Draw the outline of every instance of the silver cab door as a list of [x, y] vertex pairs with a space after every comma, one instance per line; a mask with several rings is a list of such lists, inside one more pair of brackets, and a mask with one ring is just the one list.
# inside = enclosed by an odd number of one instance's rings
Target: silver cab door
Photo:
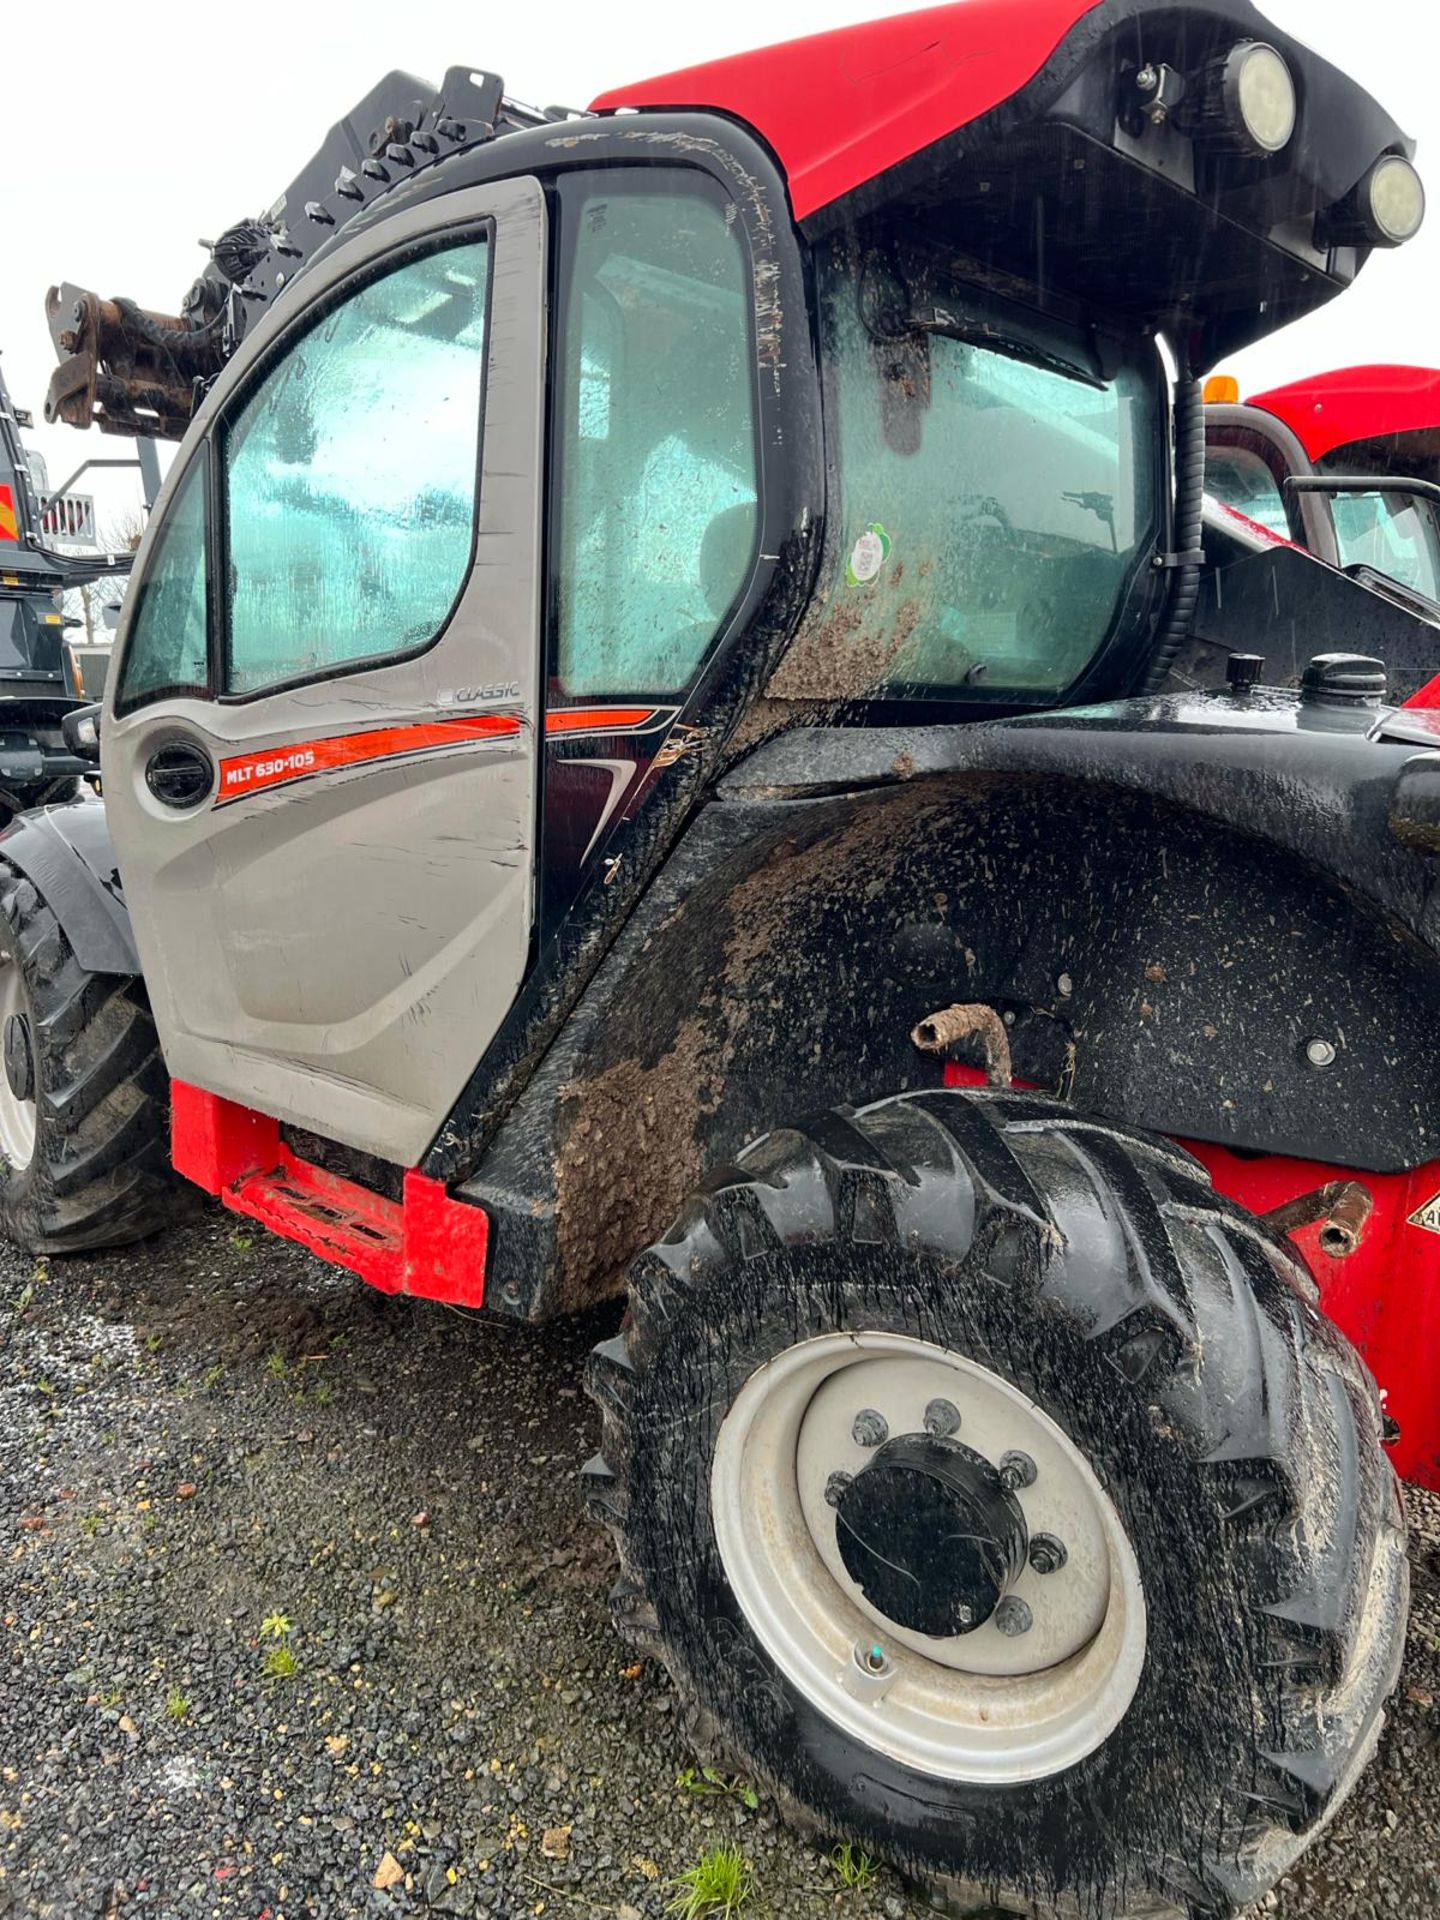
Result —
[[533, 179], [454, 191], [342, 242], [248, 338], [207, 399], [174, 465], [142, 549], [107, 693], [101, 763], [114, 844], [167, 1064], [172, 1076], [401, 1165], [416, 1164], [505, 1016], [525, 971], [532, 932], [540, 664], [542, 429], [545, 383], [545, 206]]

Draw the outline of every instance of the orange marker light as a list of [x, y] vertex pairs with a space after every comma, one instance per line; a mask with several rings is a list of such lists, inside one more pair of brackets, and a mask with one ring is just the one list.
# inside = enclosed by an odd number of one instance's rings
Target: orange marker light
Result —
[[1233, 405], [1240, 403], [1241, 395], [1240, 384], [1235, 377], [1227, 375], [1213, 375], [1204, 384], [1204, 400], [1207, 405]]

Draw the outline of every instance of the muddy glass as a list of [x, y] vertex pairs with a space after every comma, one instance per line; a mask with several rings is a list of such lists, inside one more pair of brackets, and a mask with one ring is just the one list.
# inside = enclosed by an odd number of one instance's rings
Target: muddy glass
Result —
[[746, 258], [731, 208], [700, 191], [628, 191], [618, 182], [575, 209], [558, 359], [559, 516], [554, 590], [560, 688], [565, 694], [663, 694], [680, 692], [690, 682], [749, 573], [758, 529], [756, 428]]
[[224, 448], [230, 589], [225, 691], [250, 693], [294, 679], [415, 650], [433, 639], [446, 621], [469, 571], [476, 504], [486, 321], [488, 245], [476, 240], [415, 260], [371, 282], [332, 310], [285, 355], [234, 420]]
[[138, 591], [117, 696], [120, 711], [166, 692], [205, 692], [207, 682], [205, 457], [203, 452], [190, 466], [165, 517]]
[[1093, 343], [962, 288], [858, 270], [831, 258], [825, 315], [837, 372], [831, 398], [844, 518], [827, 609], [835, 671], [865, 689], [901, 697], [966, 693], [1052, 698], [1075, 683], [1103, 647], [1149, 568], [1158, 537], [1158, 367], [1152, 347], [1138, 342], [1131, 358], [1113, 348], [1102, 362]]
[[1409, 496], [1378, 491], [1373, 494], [1335, 495], [1333, 513], [1341, 566], [1364, 565], [1433, 600], [1440, 600], [1440, 521], [1433, 506]]

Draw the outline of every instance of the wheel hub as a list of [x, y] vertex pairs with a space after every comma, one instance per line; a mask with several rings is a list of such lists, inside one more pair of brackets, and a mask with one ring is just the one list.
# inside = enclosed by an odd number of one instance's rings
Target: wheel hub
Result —
[[3, 1061], [8, 1088], [17, 1101], [28, 1102], [34, 1098], [34, 1055], [28, 1021], [22, 1013], [11, 1013], [5, 1020], [3, 1032]]
[[841, 1491], [836, 1504], [837, 1545], [846, 1569], [872, 1607], [886, 1619], [911, 1632], [936, 1638], [967, 1634], [988, 1622], [1026, 1564], [1029, 1542], [1024, 1514], [996, 1468], [979, 1453], [953, 1439], [912, 1432], [887, 1441]]

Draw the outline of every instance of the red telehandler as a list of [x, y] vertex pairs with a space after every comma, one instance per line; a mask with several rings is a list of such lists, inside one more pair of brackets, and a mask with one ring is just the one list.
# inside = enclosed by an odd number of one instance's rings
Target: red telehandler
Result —
[[[1228, 557], [1203, 532], [1205, 370], [1334, 297], [1424, 212], [1411, 144], [1368, 94], [1242, 0], [968, 0], [612, 90], [581, 115], [519, 108], [487, 74], [382, 82], [263, 218], [229, 231], [177, 315], [59, 291], [54, 417], [184, 437], [141, 553], [98, 733], [106, 803], [31, 814], [0, 838], [5, 1128], [0, 1219], [37, 1251], [114, 1245], [164, 1225], [178, 1174], [377, 1285], [534, 1320], [629, 1292], [627, 1315], [588, 1376], [604, 1425], [588, 1496], [619, 1548], [616, 1621], [672, 1673], [695, 1734], [811, 1826], [848, 1835], [952, 1893], [1034, 1915], [1232, 1915], [1276, 1881], [1346, 1796], [1375, 1747], [1401, 1656], [1408, 1585], [1399, 1468], [1440, 1482], [1435, 1366], [1440, 1319], [1440, 743], [1390, 707], [1378, 640], [1411, 614], [1288, 546]], [[1299, 686], [1264, 685], [1263, 652], [1309, 640]], [[1208, 647], [1222, 684], [1172, 690]]]
[[1207, 382], [1207, 488], [1219, 501], [1283, 538], [1296, 540], [1323, 559], [1372, 584], [1400, 588], [1411, 605], [1437, 627], [1434, 667], [1440, 671], [1440, 372], [1391, 364], [1347, 368], [1262, 393], [1241, 404], [1238, 383], [1224, 375]]

